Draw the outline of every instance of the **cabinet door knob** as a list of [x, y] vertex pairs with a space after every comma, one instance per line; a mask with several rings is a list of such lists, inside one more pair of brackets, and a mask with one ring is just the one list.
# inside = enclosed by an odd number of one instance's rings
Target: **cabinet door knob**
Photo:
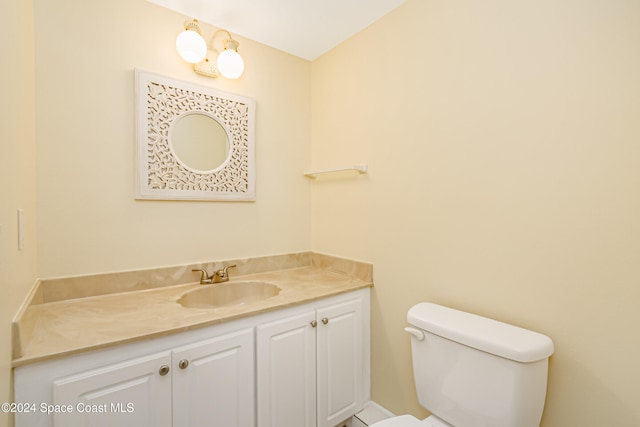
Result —
[[329, 323], [329, 319], [325, 317], [326, 318], [322, 318], [321, 320], [324, 325], [328, 324]]
[[159, 374], [162, 376], [164, 376], [168, 374], [170, 370], [170, 367], [166, 365], [162, 365], [159, 370]]
[[314, 320], [310, 322], [310, 324], [314, 329], [317, 325], [317, 322], [318, 321]]
[[179, 361], [178, 365], [180, 369], [186, 369], [188, 367], [189, 363], [190, 362], [186, 359], [183, 359]]

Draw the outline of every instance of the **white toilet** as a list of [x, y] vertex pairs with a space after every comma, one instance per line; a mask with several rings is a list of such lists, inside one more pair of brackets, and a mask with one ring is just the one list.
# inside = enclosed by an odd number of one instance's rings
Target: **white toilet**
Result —
[[553, 342], [545, 335], [479, 316], [430, 303], [420, 303], [411, 308], [406, 317], [411, 326], [404, 329], [411, 334], [413, 369], [419, 403], [433, 414], [423, 421], [409, 415], [395, 417], [373, 424], [372, 427], [539, 427], [545, 402], [548, 367], [548, 359], [554, 350]]

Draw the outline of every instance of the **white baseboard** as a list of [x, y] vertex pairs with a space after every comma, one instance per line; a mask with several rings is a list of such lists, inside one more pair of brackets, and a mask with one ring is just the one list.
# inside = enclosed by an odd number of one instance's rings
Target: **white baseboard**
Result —
[[355, 416], [353, 416], [351, 420], [351, 427], [368, 427], [367, 425], [358, 418]]
[[355, 415], [355, 419], [362, 424], [355, 424], [359, 426], [363, 425], [367, 426], [391, 417], [395, 416], [394, 414], [385, 408], [378, 404], [372, 401], [366, 402], [362, 411]]
[[397, 415], [390, 411], [385, 408], [377, 403], [373, 401], [369, 401], [364, 404], [365, 408], [368, 407], [372, 407], [379, 411], [387, 417], [385, 418], [389, 418], [397, 416]]

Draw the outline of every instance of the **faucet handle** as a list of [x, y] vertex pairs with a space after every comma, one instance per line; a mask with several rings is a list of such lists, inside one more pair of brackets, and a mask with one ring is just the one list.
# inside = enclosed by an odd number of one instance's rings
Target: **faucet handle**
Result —
[[229, 278], [227, 277], [229, 277], [228, 273], [228, 269], [237, 267], [238, 266], [234, 264], [234, 265], [225, 266], [220, 274], [223, 277]]
[[192, 269], [193, 272], [201, 272], [201, 276], [200, 281], [201, 284], [207, 281], [208, 280], [210, 280], [210, 278], [206, 270], [202, 269]]

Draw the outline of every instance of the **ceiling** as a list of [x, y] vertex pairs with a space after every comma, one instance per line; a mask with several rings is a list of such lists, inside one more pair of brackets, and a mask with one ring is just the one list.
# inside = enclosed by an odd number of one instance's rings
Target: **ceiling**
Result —
[[[148, 0], [151, 2], [217, 27], [225, 29], [233, 33], [308, 60], [313, 60], [374, 22], [407, 0], [225, 0]], [[176, 23], [177, 33], [181, 23]]]

